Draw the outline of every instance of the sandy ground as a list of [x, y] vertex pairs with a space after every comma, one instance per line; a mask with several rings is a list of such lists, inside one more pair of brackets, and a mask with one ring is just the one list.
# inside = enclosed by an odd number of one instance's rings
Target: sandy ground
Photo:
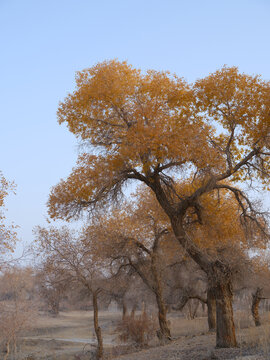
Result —
[[[107, 359], [136, 360], [180, 360], [241, 359], [247, 360], [270, 359], [270, 323], [265, 318], [263, 327], [258, 328], [254, 327], [250, 318], [242, 313], [236, 314], [237, 335], [239, 347], [235, 349], [215, 349], [215, 335], [207, 332], [207, 318], [199, 318], [192, 320], [185, 319], [178, 313], [173, 313], [169, 315], [174, 341], [168, 345], [158, 346], [157, 340], [152, 341], [149, 348], [140, 351], [133, 347], [129, 347], [119, 344], [115, 330], [117, 324], [121, 318], [121, 314], [117, 312], [100, 312], [100, 325], [102, 329]], [[19, 344], [19, 354], [16, 359], [41, 360], [81, 360], [90, 359], [90, 350], [95, 349], [95, 337], [93, 329], [93, 316], [92, 312], [81, 311], [62, 312], [58, 317], [54, 318], [44, 314], [39, 314], [33, 330], [24, 335]], [[127, 351], [134, 352], [124, 355], [116, 355]]]

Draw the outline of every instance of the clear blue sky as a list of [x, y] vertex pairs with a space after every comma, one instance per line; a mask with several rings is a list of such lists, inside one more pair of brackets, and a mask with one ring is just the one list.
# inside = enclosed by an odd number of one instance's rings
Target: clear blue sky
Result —
[[50, 0], [0, 0], [0, 168], [8, 179], [13, 180], [17, 183], [17, 195], [8, 199], [8, 218], [20, 226], [19, 235], [26, 243], [32, 240], [32, 229], [35, 225], [44, 224], [46, 216], [46, 203], [51, 186], [55, 185], [60, 179], [66, 177], [75, 163], [78, 151], [75, 139], [63, 126], [59, 126], [56, 119], [56, 112], [59, 101], [63, 99], [68, 92], [74, 90], [74, 72], [91, 66], [97, 62], [112, 58], [128, 61], [137, 67], [169, 70], [191, 81], [204, 76], [225, 64], [239, 66], [240, 70], [249, 73], [260, 73], [266, 79], [270, 80], [270, 0], [203, 0], [143, 0], [84, 0]]

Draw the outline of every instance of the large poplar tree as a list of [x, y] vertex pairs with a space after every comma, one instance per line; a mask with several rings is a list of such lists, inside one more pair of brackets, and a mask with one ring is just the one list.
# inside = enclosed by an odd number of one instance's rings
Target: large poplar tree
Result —
[[[169, 218], [175, 237], [195, 262], [205, 271], [215, 293], [217, 305], [217, 347], [228, 347], [236, 345], [232, 311], [232, 283], [230, 267], [223, 261], [200, 249], [185, 231], [186, 216], [192, 211], [197, 217], [198, 221], [202, 222], [203, 207], [201, 199], [204, 194], [213, 192], [217, 193], [223, 189], [233, 194], [239, 205], [241, 219], [249, 229], [256, 227], [261, 233], [255, 232], [254, 236], [266, 236], [263, 214], [256, 209], [245, 192], [239, 187], [239, 183], [259, 180], [267, 187], [269, 183], [269, 168], [270, 84], [257, 76], [250, 76], [239, 73], [238, 69], [225, 67], [192, 85], [187, 84], [184, 80], [167, 72], [148, 71], [143, 73], [124, 62], [113, 61], [100, 63], [93, 67], [77, 73], [76, 80], [76, 89], [60, 104], [58, 112], [59, 123], [67, 123], [69, 128], [86, 147], [87, 151], [80, 156], [77, 164], [70, 176], [52, 189], [48, 205], [51, 217], [69, 219], [77, 216], [85, 209], [92, 209], [98, 206], [108, 206], [121, 197], [123, 186], [133, 180], [142, 182], [153, 191], [159, 203]], [[190, 181], [187, 193], [179, 192], [176, 183]]]

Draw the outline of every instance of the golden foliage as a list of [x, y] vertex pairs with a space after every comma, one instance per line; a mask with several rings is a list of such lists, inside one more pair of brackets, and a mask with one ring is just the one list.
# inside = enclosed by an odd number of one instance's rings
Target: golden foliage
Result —
[[[237, 245], [242, 249], [252, 246], [263, 247], [265, 222], [263, 217], [239, 188], [239, 182], [250, 180], [261, 181], [265, 187], [269, 187], [269, 174], [270, 84], [259, 77], [242, 74], [234, 67], [225, 67], [191, 85], [177, 76], [168, 72], [150, 70], [144, 73], [124, 62], [111, 59], [76, 74], [76, 90], [67, 96], [58, 109], [58, 121], [65, 124], [85, 146], [85, 153], [80, 156], [77, 165], [67, 179], [62, 181], [52, 189], [48, 203], [49, 213], [52, 218], [70, 219], [80, 215], [81, 211], [103, 205], [107, 207], [121, 196], [123, 187], [134, 179], [144, 184], [153, 192], [164, 212], [162, 221], [171, 223], [176, 237], [186, 251], [203, 269], [207, 270], [212, 258], [201, 251], [210, 248], [220, 251], [224, 247]], [[108, 233], [115, 234], [117, 227], [128, 237], [140, 238], [145, 243], [151, 234], [146, 220], [143, 229], [130, 204], [125, 210], [117, 210], [106, 218], [103, 213]], [[139, 212], [146, 219], [152, 210], [143, 198], [145, 193], [137, 198], [142, 205]], [[150, 207], [154, 204], [149, 200]]]
[[[67, 96], [58, 108], [58, 118], [60, 123], [66, 123], [71, 131], [89, 148], [91, 154], [83, 154], [79, 159], [77, 166], [67, 180], [63, 180], [52, 190], [48, 205], [51, 217], [68, 218], [75, 216], [81, 208], [98, 202], [118, 193], [126, 180], [133, 179], [151, 183], [155, 174], [170, 173], [179, 180], [186, 174], [208, 181], [211, 176], [229, 177], [233, 181], [246, 180], [248, 176], [255, 176], [262, 179], [268, 187], [269, 171], [269, 152], [270, 98], [269, 83], [263, 81], [257, 76], [250, 76], [239, 73], [238, 69], [225, 67], [192, 85], [187, 84], [183, 79], [167, 72], [149, 70], [145, 74], [125, 62], [110, 60], [76, 73], [76, 90]], [[251, 157], [242, 162], [251, 152]]]
[[16, 226], [12, 225], [11, 226], [7, 226], [5, 222], [6, 218], [5, 213], [5, 201], [10, 192], [14, 193], [15, 187], [15, 185], [11, 182], [7, 181], [0, 171], [0, 257], [4, 254], [5, 254], [7, 250], [12, 250], [15, 244], [16, 240], [16, 231], [15, 233]]

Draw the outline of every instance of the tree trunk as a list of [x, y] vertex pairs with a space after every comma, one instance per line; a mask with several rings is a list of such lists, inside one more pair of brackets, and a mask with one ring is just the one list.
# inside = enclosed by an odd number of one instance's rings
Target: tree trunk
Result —
[[133, 305], [131, 312], [131, 318], [134, 318], [135, 316], [135, 314], [137, 306], [138, 305], [134, 304]]
[[9, 356], [10, 350], [10, 340], [8, 340], [6, 344], [6, 351], [5, 349], [6, 354], [4, 356], [3, 360], [7, 360]]
[[93, 291], [92, 295], [94, 314], [94, 327], [98, 343], [97, 354], [97, 359], [103, 359], [103, 341], [101, 332], [101, 328], [99, 327], [98, 318], [98, 310], [97, 295], [97, 291]]
[[158, 312], [159, 326], [160, 328], [157, 333], [158, 338], [163, 341], [169, 341], [172, 339], [170, 329], [167, 320], [167, 310], [166, 305], [163, 298], [163, 290], [161, 276], [158, 270], [158, 242], [156, 242], [153, 248], [153, 252], [151, 262], [151, 267], [155, 285], [154, 286], [154, 291], [157, 303], [158, 308]]
[[125, 302], [123, 299], [122, 308], [122, 320], [124, 320], [126, 316], [127, 312], [127, 307]]
[[232, 298], [233, 300], [231, 281], [228, 280], [226, 281], [219, 280], [214, 289], [215, 296], [216, 300], [216, 324], [217, 328], [216, 335], [216, 348], [228, 348], [237, 346], [235, 332], [235, 327], [233, 317]]
[[58, 299], [53, 298], [52, 300], [51, 298], [51, 312], [53, 315], [54, 316], [60, 315], [59, 314], [60, 300]]
[[255, 293], [253, 294], [252, 295], [252, 305], [251, 310], [254, 321], [256, 326], [260, 326], [261, 324], [261, 322], [259, 314], [259, 306], [260, 302], [262, 299], [262, 290], [261, 288], [257, 288]]
[[214, 332], [216, 329], [216, 302], [215, 295], [213, 289], [209, 288], [207, 292], [207, 306], [208, 324], [209, 330], [210, 332]]
[[157, 333], [158, 338], [161, 340], [171, 340], [171, 333], [168, 324], [166, 316], [167, 315], [167, 311], [166, 306], [160, 293], [156, 292], [156, 299], [158, 307], [158, 316], [160, 329], [159, 330]]
[[[216, 346], [220, 348], [225, 347], [223, 348], [235, 347], [237, 346], [235, 332], [235, 328], [233, 319], [232, 296], [231, 275], [229, 266], [220, 261], [215, 259], [207, 253], [203, 251], [187, 236], [183, 227], [183, 217], [170, 214], [171, 208], [167, 213], [170, 218], [174, 234], [175, 234], [176, 238], [189, 255], [211, 279], [211, 287], [213, 283], [215, 290], [216, 305], [216, 323], [217, 327], [216, 338]], [[168, 204], [162, 204], [162, 198], [157, 197], [161, 205], [165, 211]]]

